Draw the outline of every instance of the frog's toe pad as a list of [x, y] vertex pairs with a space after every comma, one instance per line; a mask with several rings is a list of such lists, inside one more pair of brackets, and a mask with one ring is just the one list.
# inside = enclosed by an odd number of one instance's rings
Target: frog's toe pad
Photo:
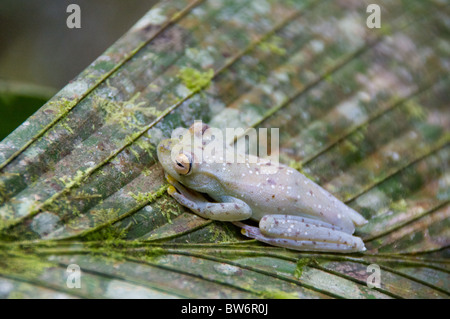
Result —
[[170, 175], [166, 174], [166, 179], [170, 185], [171, 183], [172, 185], [177, 183], [177, 180]]
[[167, 190], [167, 193], [172, 196], [174, 194], [177, 192], [176, 188], [174, 186], [170, 185]]

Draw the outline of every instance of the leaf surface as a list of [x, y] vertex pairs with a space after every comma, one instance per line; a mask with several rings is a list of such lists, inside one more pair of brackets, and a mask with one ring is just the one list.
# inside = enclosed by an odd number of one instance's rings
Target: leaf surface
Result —
[[[449, 42], [443, 35], [448, 32], [448, 5], [443, 1], [382, 2], [382, 29], [366, 28], [366, 3], [327, 1], [204, 1], [170, 0], [153, 7], [135, 26], [0, 144], [0, 280], [2, 297], [153, 298], [449, 298], [449, 172]], [[167, 185], [155, 151], [159, 140], [167, 138], [176, 127], [187, 127], [196, 119], [218, 127], [280, 128], [280, 160], [303, 172], [366, 217], [370, 222], [356, 231], [366, 241], [367, 253], [349, 255], [290, 251], [261, 244], [243, 237], [232, 224], [202, 219], [182, 207], [166, 194]], [[83, 285], [78, 290], [67, 286], [67, 267], [72, 264], [80, 265]], [[375, 264], [381, 269], [381, 287], [368, 288], [369, 266]]]

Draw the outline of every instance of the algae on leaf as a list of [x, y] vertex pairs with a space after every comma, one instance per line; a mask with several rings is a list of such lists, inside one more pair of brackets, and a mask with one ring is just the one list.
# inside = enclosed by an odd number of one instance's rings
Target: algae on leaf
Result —
[[[450, 291], [448, 248], [450, 241], [450, 219], [448, 166], [450, 157], [449, 73], [448, 14], [446, 1], [379, 2], [383, 10], [382, 29], [366, 28], [366, 3], [326, 1], [168, 0], [155, 5], [135, 26], [0, 144], [0, 271], [1, 297], [110, 297], [135, 297], [180, 298], [449, 298]], [[350, 255], [291, 251], [258, 243], [243, 237], [234, 225], [204, 219], [182, 208], [166, 193], [167, 185], [156, 155], [156, 145], [177, 127], [188, 127], [195, 119], [221, 127], [280, 128], [280, 160], [300, 170], [369, 219], [369, 223], [356, 231], [365, 241], [368, 252]], [[67, 265], [78, 264], [82, 270], [82, 281], [90, 283], [76, 290], [66, 287]], [[367, 287], [368, 265], [377, 264], [381, 271], [381, 287]]]

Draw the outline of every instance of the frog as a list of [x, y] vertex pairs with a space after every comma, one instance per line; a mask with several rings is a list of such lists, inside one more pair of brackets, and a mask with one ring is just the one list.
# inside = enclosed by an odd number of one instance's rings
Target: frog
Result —
[[[169, 184], [167, 191], [177, 202], [201, 217], [213, 220], [230, 222], [241, 229], [241, 233], [245, 236], [270, 245], [300, 251], [319, 251], [343, 253], [362, 252], [366, 250], [363, 240], [354, 234], [356, 228], [368, 222], [363, 216], [316, 183], [294, 168], [271, 159], [243, 153], [237, 153], [234, 147], [218, 134], [210, 133], [215, 129], [204, 123], [196, 121], [183, 133], [161, 141], [157, 148], [157, 156]], [[218, 150], [214, 152], [205, 152], [206, 148]]]

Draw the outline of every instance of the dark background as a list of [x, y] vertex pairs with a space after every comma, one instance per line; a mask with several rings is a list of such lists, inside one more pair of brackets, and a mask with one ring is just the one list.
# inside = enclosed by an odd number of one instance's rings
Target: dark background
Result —
[[[85, 68], [120, 37], [158, 1], [155, 0], [0, 0], [0, 141], [5, 137], [65, 85]], [[78, 4], [81, 9], [81, 29], [69, 29], [66, 24], [67, 17], [71, 14], [66, 12], [66, 8], [70, 3]]]

